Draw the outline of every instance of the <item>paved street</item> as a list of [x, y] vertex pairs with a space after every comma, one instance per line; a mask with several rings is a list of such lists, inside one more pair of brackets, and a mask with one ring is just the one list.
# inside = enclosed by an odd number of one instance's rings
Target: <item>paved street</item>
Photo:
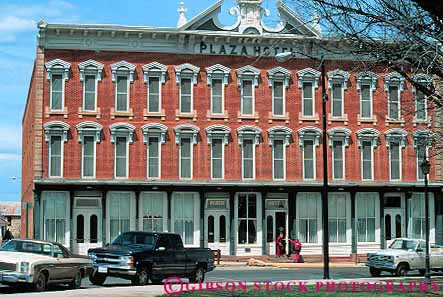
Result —
[[[323, 272], [321, 268], [299, 268], [293, 269], [262, 267], [224, 267], [219, 268], [212, 272], [207, 274], [206, 281], [248, 281], [252, 282], [259, 281], [312, 280], [317, 280], [322, 279]], [[369, 278], [369, 274], [366, 267], [357, 267], [353, 268], [333, 268], [330, 272], [332, 279], [342, 279]], [[130, 281], [114, 278], [108, 278], [104, 286], [109, 289], [120, 287], [131, 286]], [[0, 294], [14, 294], [24, 296], [30, 292], [29, 290], [11, 288], [4, 286], [0, 286]], [[67, 287], [61, 286], [49, 287], [50, 292], [64, 291], [63, 296], [74, 291], [67, 291]], [[88, 279], [84, 279], [83, 288], [84, 293], [88, 290], [97, 291], [92, 289], [100, 288], [89, 283]], [[150, 286], [153, 290], [162, 291], [162, 286]], [[410, 273], [411, 276], [419, 276], [414, 273]], [[387, 278], [391, 274], [385, 274]]]

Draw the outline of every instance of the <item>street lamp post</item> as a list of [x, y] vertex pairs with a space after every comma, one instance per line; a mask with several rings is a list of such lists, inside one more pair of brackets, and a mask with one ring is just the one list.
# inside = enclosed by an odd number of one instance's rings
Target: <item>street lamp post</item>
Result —
[[[321, 79], [322, 103], [322, 150], [323, 172], [322, 201], [322, 226], [323, 230], [322, 235], [323, 246], [322, 244], [323, 260], [323, 279], [329, 279], [329, 248], [328, 213], [328, 171], [327, 148], [327, 120], [326, 103], [328, 99], [326, 89], [326, 82], [325, 63], [323, 54], [320, 59]], [[276, 55], [277, 62], [283, 62], [289, 59], [295, 54], [299, 54], [314, 60], [318, 61], [318, 58], [299, 52], [283, 52]]]
[[420, 165], [422, 172], [424, 176], [425, 190], [425, 238], [426, 242], [425, 255], [425, 281], [428, 283], [432, 282], [431, 281], [430, 270], [430, 265], [429, 242], [429, 212], [428, 189], [428, 175], [430, 171], [430, 167], [431, 167], [430, 163], [427, 159], [426, 154], [424, 154], [424, 158], [422, 164]]

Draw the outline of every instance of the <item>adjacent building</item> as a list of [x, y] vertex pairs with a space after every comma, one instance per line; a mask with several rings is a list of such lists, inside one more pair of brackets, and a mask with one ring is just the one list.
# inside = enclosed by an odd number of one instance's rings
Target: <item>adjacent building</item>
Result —
[[[218, 1], [199, 15], [186, 22], [182, 7], [178, 28], [39, 23], [37, 54], [23, 120], [23, 158], [22, 191], [23, 205], [22, 236], [59, 241], [76, 252], [85, 253], [89, 248], [109, 243], [121, 232], [129, 230], [168, 231], [181, 234], [187, 247], [203, 246], [221, 250], [223, 255], [275, 255], [275, 240], [280, 230], [289, 238], [299, 238], [303, 243], [304, 254], [320, 254], [322, 241], [321, 203], [322, 169], [322, 146], [327, 145], [329, 165], [329, 234], [331, 255], [355, 255], [378, 249], [397, 236], [424, 237], [423, 177], [419, 165], [427, 154], [434, 165], [431, 137], [433, 115], [423, 95], [397, 73], [387, 72], [383, 68], [365, 69], [360, 57], [336, 54], [327, 58], [328, 118], [327, 143], [321, 143], [321, 86], [317, 62], [296, 54], [290, 61], [280, 64], [275, 59], [276, 54], [287, 51], [317, 55], [322, 51], [320, 45], [335, 47], [334, 41], [322, 36], [318, 25], [309, 25], [283, 2], [276, 2], [281, 22], [271, 29], [263, 19], [267, 14], [260, 0], [237, 0], [238, 6], [231, 10], [238, 20], [230, 26], [222, 25], [217, 18], [223, 1]], [[435, 180], [435, 169], [433, 165], [430, 175], [431, 241], [442, 242], [442, 205], [441, 184]], [[427, 83], [432, 82], [428, 75], [417, 75], [414, 79]]]

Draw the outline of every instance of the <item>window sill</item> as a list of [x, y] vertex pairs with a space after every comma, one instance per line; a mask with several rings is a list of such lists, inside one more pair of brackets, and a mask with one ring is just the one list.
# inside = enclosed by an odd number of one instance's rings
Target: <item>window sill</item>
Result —
[[224, 120], [226, 122], [228, 121], [229, 117], [227, 113], [219, 114], [213, 114], [209, 109], [207, 112], [207, 119], [208, 121], [215, 120]]
[[134, 117], [133, 110], [131, 107], [128, 112], [125, 112], [115, 111], [115, 108], [111, 108], [111, 113], [110, 111], [111, 119], [115, 119], [117, 117], [128, 117], [131, 121]]
[[195, 110], [194, 109], [192, 113], [180, 113], [179, 110], [176, 109], [175, 111], [176, 121], [178, 121], [182, 118], [188, 119], [192, 119], [193, 121], [197, 121], [197, 111]]
[[405, 122], [404, 118], [399, 119], [401, 120], [387, 119], [386, 118], [385, 125], [387, 126], [394, 125], [398, 125], [399, 123], [402, 128], [405, 124]]
[[348, 125], [349, 119], [347, 114], [345, 114], [341, 117], [334, 117], [330, 114], [328, 114], [328, 124], [332, 124], [332, 122], [340, 122], [344, 123], [345, 126]]
[[45, 118], [48, 118], [53, 115], [62, 115], [64, 119], [65, 118], [68, 118], [68, 108], [65, 106], [63, 110], [50, 110], [49, 106], [46, 106], [45, 109], [45, 114], [44, 112]]
[[98, 119], [102, 118], [101, 117], [101, 109], [99, 108], [97, 108], [97, 111], [84, 111], [81, 106], [80, 108], [79, 106], [78, 111], [78, 118], [82, 118], [86, 116], [86, 117], [90, 116], [94, 116]]
[[242, 122], [244, 120], [252, 120], [256, 122], [257, 124], [259, 121], [259, 113], [257, 112], [254, 113], [254, 115], [242, 115], [239, 110], [239, 112], [237, 114], [237, 120], [238, 122]]
[[302, 124], [304, 122], [315, 122], [317, 125], [320, 121], [319, 114], [317, 113], [316, 112], [314, 116], [304, 116], [300, 111], [299, 114], [299, 123]]
[[165, 110], [163, 109], [162, 108], [160, 112], [148, 112], [147, 109], [144, 109], [143, 112], [143, 116], [144, 120], [148, 120], [148, 118], [159, 118], [162, 120], [160, 121], [165, 121]]
[[362, 118], [360, 114], [358, 114], [357, 117], [357, 125], [361, 126], [359, 125], [366, 123], [373, 124], [375, 127], [377, 124], [377, 118], [374, 114], [372, 118]]
[[268, 117], [268, 121], [271, 125], [273, 121], [285, 121], [285, 123], [289, 123], [290, 116], [288, 111], [287, 113], [286, 111], [285, 115], [273, 115], [272, 112], [269, 112]]
[[416, 119], [416, 117], [414, 117], [413, 122], [413, 126], [415, 127], [419, 125], [424, 125], [430, 127], [431, 127], [432, 121], [431, 117], [427, 117], [427, 119]]

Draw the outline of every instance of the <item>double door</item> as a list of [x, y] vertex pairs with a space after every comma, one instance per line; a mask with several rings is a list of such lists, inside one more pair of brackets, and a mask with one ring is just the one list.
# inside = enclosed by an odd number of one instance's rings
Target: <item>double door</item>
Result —
[[74, 239], [73, 248], [76, 253], [83, 255], [87, 254], [88, 249], [102, 246], [102, 216], [101, 209], [81, 208], [74, 208], [73, 211]]
[[272, 256], [276, 255], [276, 248], [277, 250], [276, 240], [280, 233], [283, 233], [285, 240], [285, 250], [288, 254], [289, 241], [288, 234], [288, 220], [287, 211], [275, 210], [266, 210], [266, 244], [267, 254]]
[[215, 250], [221, 249], [221, 255], [229, 255], [229, 221], [230, 219], [228, 211], [220, 211], [213, 210], [205, 212], [205, 240], [208, 244], [208, 248]]
[[384, 220], [385, 228], [385, 232], [386, 246], [389, 247], [393, 240], [397, 238], [405, 237], [405, 219], [404, 210], [400, 208], [396, 209], [392, 208], [393, 209], [385, 209]]

